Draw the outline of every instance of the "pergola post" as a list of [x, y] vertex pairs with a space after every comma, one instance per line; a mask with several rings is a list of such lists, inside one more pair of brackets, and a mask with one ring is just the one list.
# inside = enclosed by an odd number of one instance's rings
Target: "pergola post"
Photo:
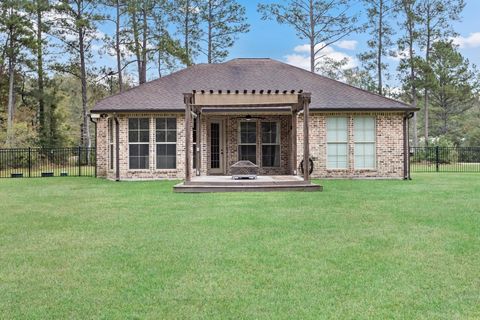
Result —
[[185, 113], [185, 182], [187, 183], [191, 181], [191, 167], [192, 167], [190, 159], [191, 159], [191, 154], [190, 156], [191, 150], [192, 130], [191, 113], [192, 109], [191, 105], [193, 104], [193, 94], [189, 93], [184, 93]]
[[196, 155], [196, 175], [199, 176], [201, 175], [201, 149], [202, 151], [201, 144], [201, 112], [197, 110], [196, 115], [196, 151], [195, 149]]
[[293, 175], [297, 175], [297, 111], [292, 109], [291, 124], [291, 171]]
[[303, 138], [304, 142], [303, 159], [303, 165], [304, 173], [303, 171], [304, 181], [310, 181], [310, 176], [309, 172], [310, 168], [309, 163], [309, 124], [308, 126], [309, 118], [309, 106], [311, 99], [311, 95], [308, 93], [303, 93], [301, 96], [301, 101], [303, 109], [304, 116], [303, 127]]

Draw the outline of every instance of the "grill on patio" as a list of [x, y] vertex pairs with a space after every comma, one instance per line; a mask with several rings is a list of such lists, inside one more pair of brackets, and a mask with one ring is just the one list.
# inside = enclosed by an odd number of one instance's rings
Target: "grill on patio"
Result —
[[230, 167], [231, 174], [233, 179], [237, 180], [238, 179], [256, 179], [258, 174], [258, 170], [259, 170], [258, 166], [256, 165], [250, 161], [246, 160], [242, 160], [237, 162]]

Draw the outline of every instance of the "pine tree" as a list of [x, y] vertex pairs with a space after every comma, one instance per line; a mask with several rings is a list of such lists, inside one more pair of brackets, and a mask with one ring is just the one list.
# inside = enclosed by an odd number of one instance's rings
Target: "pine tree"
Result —
[[201, 19], [200, 12], [201, 5], [200, 0], [173, 0], [173, 9], [171, 12], [171, 18], [177, 27], [177, 34], [181, 37], [181, 41], [186, 57], [186, 63], [188, 67], [193, 64], [200, 50], [200, 40], [202, 36], [202, 31], [200, 27], [200, 23]]
[[[448, 1], [440, 0], [422, 0], [419, 6], [420, 15], [423, 17], [423, 26], [421, 27], [420, 38], [421, 45], [425, 53], [425, 59], [426, 63], [431, 63], [430, 56], [432, 49], [432, 44], [440, 40], [446, 39], [455, 35], [452, 25], [453, 22], [460, 20], [460, 15], [465, 5], [464, 0], [452, 0]], [[428, 89], [424, 89], [424, 131], [425, 141], [428, 145], [429, 137], [429, 93]]]
[[8, 146], [12, 140], [13, 131], [15, 100], [16, 96], [15, 85], [16, 74], [20, 65], [25, 64], [31, 64], [28, 55], [35, 46], [35, 38], [32, 32], [33, 28], [32, 23], [27, 17], [26, 10], [29, 1], [21, 0], [5, 0], [0, 3], [0, 32], [6, 35], [5, 44], [3, 48], [2, 59], [7, 61], [8, 93], [7, 112], [7, 126], [6, 145]]
[[367, 10], [368, 18], [368, 23], [366, 24], [366, 28], [370, 36], [370, 38], [367, 43], [369, 50], [359, 55], [359, 57], [367, 71], [374, 73], [374, 77], [377, 83], [376, 92], [381, 95], [385, 95], [384, 88], [384, 77], [389, 75], [385, 73], [388, 67], [384, 60], [384, 57], [389, 56], [394, 44], [392, 40], [393, 32], [390, 22], [394, 14], [394, 5], [393, 0], [363, 0]]
[[58, 70], [69, 73], [77, 77], [81, 83], [82, 109], [82, 120], [81, 141], [84, 146], [91, 147], [90, 128], [87, 85], [88, 80], [87, 63], [91, 57], [92, 43], [97, 37], [97, 22], [102, 19], [97, 9], [98, 1], [94, 0], [61, 0], [56, 6], [56, 10], [59, 16], [56, 20], [55, 31], [56, 37], [62, 41], [66, 52], [70, 53], [70, 60], [68, 64], [59, 63], [56, 66]]
[[262, 15], [262, 20], [276, 19], [277, 23], [291, 25], [295, 30], [300, 39], [305, 39], [309, 41], [310, 51], [310, 68], [311, 72], [315, 72], [319, 66], [319, 62], [322, 57], [320, 52], [330, 45], [342, 39], [352, 33], [359, 30], [357, 24], [357, 16], [348, 14], [348, 9], [352, 3], [350, 0], [285, 0], [281, 3], [263, 4], [258, 4], [258, 10]]
[[432, 46], [430, 61], [427, 63], [424, 59], [424, 67], [425, 71], [424, 82], [429, 90], [431, 98], [432, 115], [436, 125], [432, 128], [433, 133], [440, 136], [448, 135], [455, 140], [461, 128], [461, 124], [467, 111], [474, 107], [478, 101], [477, 98], [480, 91], [480, 84], [478, 75], [471, 66], [468, 60], [459, 53], [451, 41], [437, 41]]
[[206, 30], [204, 33], [204, 41], [206, 44], [206, 50], [202, 50], [207, 57], [207, 63], [213, 63], [220, 62], [224, 60], [228, 54], [228, 49], [234, 45], [235, 41], [240, 33], [245, 33], [249, 31], [249, 24], [246, 22], [245, 7], [239, 4], [234, 0], [205, 0], [201, 10], [202, 14], [202, 19], [206, 25]]

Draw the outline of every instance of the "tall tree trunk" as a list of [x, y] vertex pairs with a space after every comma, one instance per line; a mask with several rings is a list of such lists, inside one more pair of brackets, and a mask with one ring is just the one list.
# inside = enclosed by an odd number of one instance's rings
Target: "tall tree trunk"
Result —
[[145, 83], [146, 83], [147, 79], [147, 45], [148, 29], [147, 12], [146, 3], [144, 3], [142, 11], [142, 18], [143, 22], [142, 27], [142, 50], [141, 52], [142, 58], [141, 73], [140, 84]]
[[212, 51], [213, 47], [212, 40], [213, 42], [212, 35], [212, 27], [213, 29], [212, 22], [212, 0], [208, 0], [208, 22], [207, 20], [208, 28], [208, 62], [209, 64], [212, 63]]
[[[80, 64], [80, 77], [81, 81], [82, 101], [82, 106], [83, 134], [82, 138], [84, 146], [91, 147], [91, 143], [89, 126], [88, 111], [87, 88], [87, 79], [85, 62], [85, 58], [84, 37], [85, 36], [83, 27], [79, 27], [79, 42]], [[81, 12], [79, 5], [78, 12]]]
[[383, 40], [383, 4], [384, 6], [383, 0], [380, 0], [379, 5], [380, 5], [379, 12], [378, 36], [378, 42], [377, 63], [377, 71], [378, 85], [377, 90], [380, 95], [383, 95], [382, 69], [382, 61], [383, 43], [382, 38]]
[[[426, 88], [424, 94], [424, 131], [425, 145], [428, 146], [429, 142], [429, 92], [428, 88]], [[431, 41], [431, 27], [430, 25], [431, 21], [430, 12], [430, 8], [428, 8], [426, 22], [427, 20], [427, 34], [426, 51], [425, 60], [428, 65], [430, 61]]]
[[119, 0], [116, 0], [116, 38], [115, 47], [116, 53], [118, 81], [119, 89], [120, 92], [123, 92], [123, 80], [122, 71], [121, 60], [120, 39], [120, 4]]
[[[137, 68], [139, 80], [140, 85], [141, 83], [141, 75], [142, 63], [141, 59], [139, 33], [138, 28], [137, 11], [137, 7], [134, 7], [132, 13], [132, 18], [131, 16], [134, 41], [134, 49], [137, 62]], [[134, 6], [136, 6], [136, 3], [134, 3]]]
[[315, 35], [314, 37], [315, 31], [315, 25], [313, 11], [314, 11], [313, 4], [313, 0], [310, 0], [309, 5], [309, 10], [310, 30], [310, 68], [312, 73], [316, 72], [315, 71]]
[[42, 5], [41, 0], [37, 0], [37, 5], [36, 9], [37, 17], [37, 37], [36, 41], [37, 49], [37, 70], [38, 102], [38, 114], [39, 128], [40, 144], [43, 146], [48, 145], [48, 137], [45, 118], [44, 76], [43, 63], [43, 53], [42, 30]]
[[10, 57], [9, 60], [8, 70], [9, 80], [8, 101], [7, 112], [7, 138], [6, 142], [7, 146], [10, 146], [13, 136], [13, 125], [15, 96], [14, 95], [14, 62], [12, 57]]
[[[415, 82], [416, 78], [415, 71], [414, 46], [414, 26], [411, 20], [409, 27], [409, 48], [410, 76], [410, 80], [412, 99], [412, 108], [417, 108], [417, 90]], [[416, 147], [418, 146], [418, 136], [417, 129], [418, 125], [417, 118], [417, 113], [415, 112], [412, 119], [413, 123], [413, 146]], [[410, 16], [409, 19], [413, 19]]]
[[185, 14], [184, 29], [185, 37], [184, 41], [185, 51], [187, 55], [187, 66], [191, 66], [192, 64], [190, 51], [189, 44], [189, 32], [190, 34], [189, 24], [190, 14], [189, 16], [190, 8], [190, 1], [188, 0], [185, 3]]

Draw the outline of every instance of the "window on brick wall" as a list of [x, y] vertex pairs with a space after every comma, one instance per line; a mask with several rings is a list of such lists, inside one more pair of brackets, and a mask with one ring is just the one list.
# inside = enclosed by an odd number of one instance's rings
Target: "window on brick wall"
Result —
[[109, 166], [110, 170], [113, 170], [114, 168], [114, 132], [113, 134], [114, 127], [113, 122], [113, 118], [109, 118], [108, 121], [108, 138], [109, 158]]
[[177, 135], [176, 118], [156, 118], [156, 165], [157, 169], [176, 169], [176, 147]]
[[354, 167], [357, 169], [374, 169], [376, 166], [376, 134], [375, 117], [354, 117]]
[[239, 144], [238, 149], [239, 147], [238, 154], [239, 160], [248, 160], [255, 164], [256, 164], [256, 147], [257, 145], [256, 141], [257, 137], [257, 129], [256, 127], [257, 123], [253, 121], [244, 121], [240, 122], [239, 131]]
[[329, 117], [326, 119], [327, 125], [327, 168], [332, 169], [346, 169], [348, 166], [348, 117]]
[[262, 167], [280, 167], [280, 126], [278, 122], [261, 122], [262, 134]]
[[149, 167], [149, 118], [130, 118], [128, 121], [129, 157], [129, 169], [148, 169]]

